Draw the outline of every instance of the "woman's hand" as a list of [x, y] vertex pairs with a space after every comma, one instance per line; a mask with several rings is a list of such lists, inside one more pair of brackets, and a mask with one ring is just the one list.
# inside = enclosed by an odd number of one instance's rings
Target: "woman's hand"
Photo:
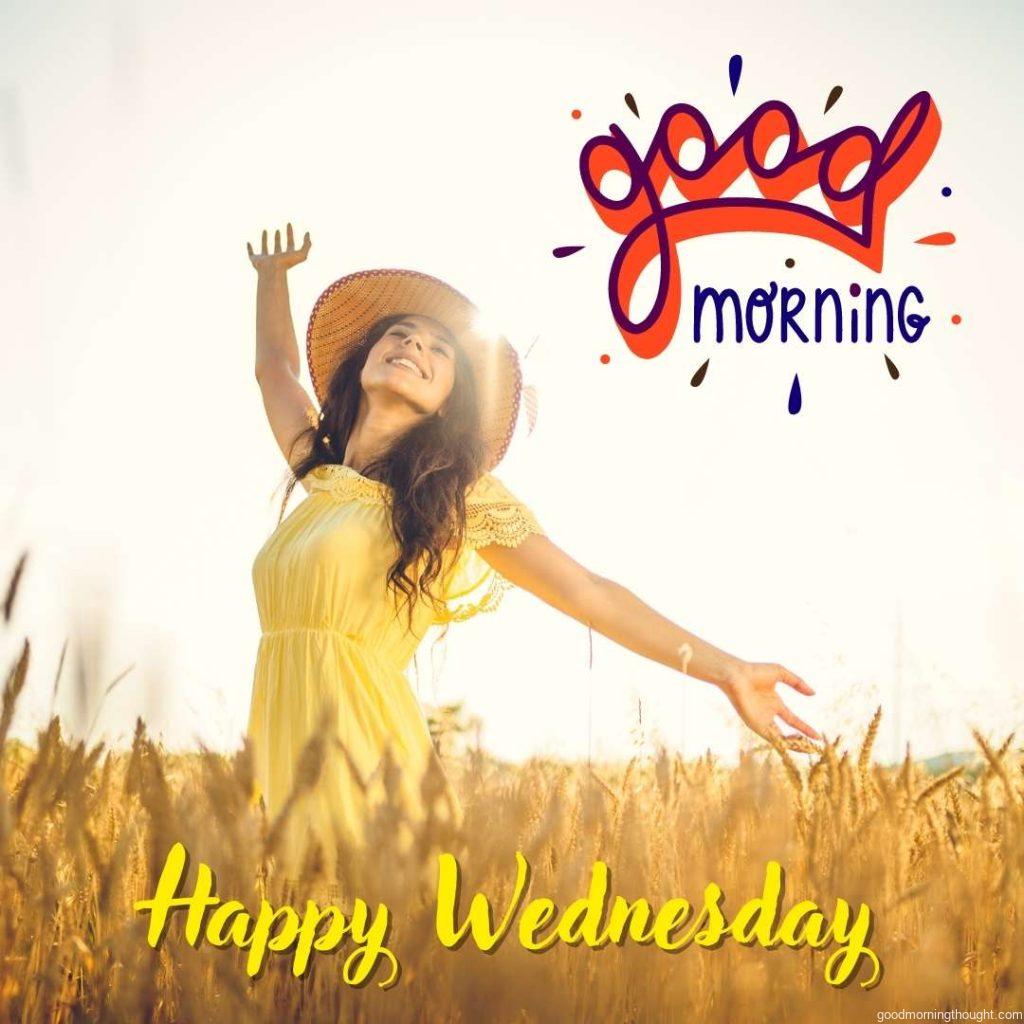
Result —
[[262, 234], [262, 248], [260, 253], [254, 253], [251, 243], [246, 242], [250, 260], [259, 274], [276, 271], [286, 271], [295, 265], [304, 261], [308, 254], [311, 244], [309, 232], [306, 232], [302, 247], [295, 250], [292, 224], [288, 222], [286, 230], [286, 247], [282, 252], [281, 245], [281, 235], [279, 230], [275, 231], [275, 244], [273, 253], [268, 252], [268, 234], [265, 229]]
[[[787, 707], [775, 690], [777, 683], [783, 682], [804, 695], [814, 695], [814, 690], [796, 674], [776, 663], [742, 663], [730, 672], [719, 685], [747, 726], [763, 738], [780, 740], [786, 743], [802, 739], [801, 735], [821, 741], [821, 735]], [[800, 732], [781, 735], [774, 721], [776, 716]]]

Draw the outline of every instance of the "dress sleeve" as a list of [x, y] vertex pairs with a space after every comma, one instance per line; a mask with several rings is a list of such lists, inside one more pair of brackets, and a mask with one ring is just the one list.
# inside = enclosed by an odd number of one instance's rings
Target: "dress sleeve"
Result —
[[438, 622], [464, 621], [479, 613], [494, 610], [513, 584], [490, 566], [478, 553], [478, 549], [495, 544], [515, 548], [531, 535], [544, 535], [544, 531], [532, 511], [491, 474], [485, 474], [473, 486], [467, 496], [467, 513], [464, 544], [452, 562], [445, 588], [445, 612], [438, 617]]

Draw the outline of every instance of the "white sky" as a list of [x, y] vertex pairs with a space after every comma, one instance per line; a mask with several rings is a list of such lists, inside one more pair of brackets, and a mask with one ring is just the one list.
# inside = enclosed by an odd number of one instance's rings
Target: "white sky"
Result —
[[[72, 732], [89, 728], [103, 686], [131, 663], [136, 666], [104, 703], [91, 736], [124, 739], [141, 713], [170, 745], [235, 746], [245, 726], [258, 632], [250, 563], [275, 523], [283, 463], [266, 424], [252, 369], [255, 280], [244, 243], [290, 220], [314, 241], [310, 260], [290, 275], [298, 338], [317, 294], [342, 273], [374, 266], [409, 266], [447, 279], [508, 327], [522, 351], [540, 334], [525, 368], [542, 396], [538, 427], [498, 469], [564, 549], [705, 638], [745, 658], [783, 661], [819, 690], [790, 702], [820, 730], [857, 736], [880, 701], [888, 707], [879, 752], [891, 757], [908, 738], [919, 755], [969, 744], [969, 724], [1006, 731], [1021, 723], [1022, 515], [1024, 511], [1019, 316], [1021, 8], [864, 5], [840, 20], [828, 5], [735, 3], [708, 18], [706, 5], [575, 3], [393, 5], [116, 3], [6, 4], [0, 11], [0, 200], [6, 237], [0, 258], [4, 338], [0, 354], [0, 546], [7, 566], [27, 544], [32, 558], [4, 658], [28, 632], [35, 656], [16, 731], [29, 736], [46, 719], [61, 639], [75, 617], [97, 616], [105, 631], [82, 655], [94, 667], [78, 705], [72, 664], [58, 700]], [[878, 347], [693, 344], [682, 330], [664, 355], [646, 363], [629, 354], [607, 310], [607, 272], [617, 241], [590, 208], [577, 173], [580, 146], [614, 120], [642, 151], [669, 103], [694, 101], [722, 137], [765, 98], [788, 101], [810, 140], [858, 123], [882, 132], [905, 99], [923, 87], [934, 94], [944, 129], [931, 163], [889, 214], [885, 270], [878, 279], [847, 257], [800, 238], [740, 235], [699, 240], [681, 247], [685, 293], [697, 282], [747, 290], [772, 280], [803, 285], [919, 284], [933, 320], [920, 343], [887, 347], [903, 376], [891, 382]], [[496, 614], [452, 629], [440, 678], [431, 685], [426, 648], [419, 691], [424, 700], [466, 699], [498, 754], [627, 755], [654, 730], [688, 754], [735, 751], [741, 731], [721, 694], [595, 638], [591, 669], [586, 630], [521, 592]], [[946, 250], [914, 245], [916, 237], [951, 229], [961, 241]], [[738, 94], [731, 96], [725, 67], [736, 51], [746, 60]], [[788, 382], [800, 371], [805, 409], [787, 415]], [[708, 354], [712, 365], [700, 390], [687, 381]], [[821, 108], [834, 83], [846, 91], [827, 117]], [[556, 262], [552, 247], [583, 243], [580, 254]], [[638, 99], [639, 122], [621, 100], [627, 90]]]

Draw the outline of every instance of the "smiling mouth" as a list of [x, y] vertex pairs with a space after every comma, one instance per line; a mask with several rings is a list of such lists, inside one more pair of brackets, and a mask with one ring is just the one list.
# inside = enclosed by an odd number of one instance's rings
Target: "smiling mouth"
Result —
[[420, 367], [409, 359], [402, 356], [394, 357], [387, 360], [389, 364], [402, 367], [413, 373], [422, 379], [426, 379], [426, 375]]

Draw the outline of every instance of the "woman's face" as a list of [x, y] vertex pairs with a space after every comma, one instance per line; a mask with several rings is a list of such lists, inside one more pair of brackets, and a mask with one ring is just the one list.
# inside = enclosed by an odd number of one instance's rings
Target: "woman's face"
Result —
[[363, 388], [369, 395], [376, 391], [402, 399], [422, 415], [432, 415], [443, 407], [453, 388], [455, 376], [455, 341], [450, 331], [439, 322], [423, 315], [410, 315], [390, 327], [369, 351], [360, 379]]

